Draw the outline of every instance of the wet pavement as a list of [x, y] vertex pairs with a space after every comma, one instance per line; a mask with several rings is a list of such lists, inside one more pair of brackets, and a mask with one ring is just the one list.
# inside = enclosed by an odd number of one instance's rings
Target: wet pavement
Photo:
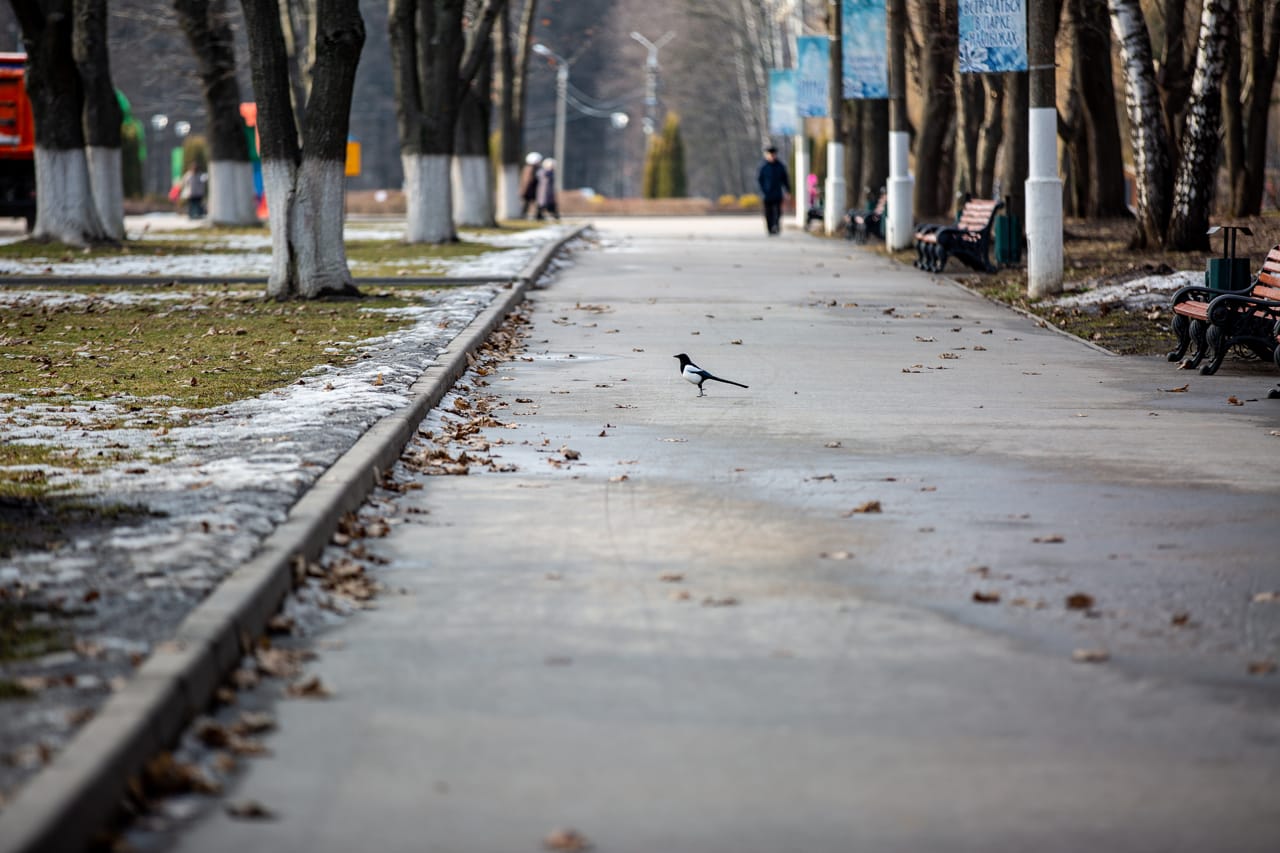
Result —
[[[163, 844], [177, 850], [535, 850], [582, 834], [599, 850], [1274, 850], [1280, 841], [1280, 676], [1264, 674], [1280, 657], [1279, 543], [1280, 401], [1266, 400], [1274, 374], [1232, 364], [1213, 378], [1178, 372], [1162, 360], [1108, 356], [937, 279], [843, 244], [792, 233], [767, 241], [755, 218], [602, 222], [602, 243], [548, 289], [534, 293], [525, 354], [484, 377], [473, 375], [421, 429], [434, 434], [485, 409], [498, 422], [467, 442], [441, 446], [424, 435], [408, 455], [471, 454], [468, 476], [428, 476], [402, 467], [403, 494], [380, 496], [391, 534], [368, 544], [386, 592], [374, 610], [328, 633], [316, 668], [336, 693], [328, 702], [280, 702], [271, 757], [253, 762], [226, 795], [264, 803], [276, 819], [246, 822], [211, 808]], [[708, 383], [705, 398], [677, 375], [676, 352], [750, 389]]]

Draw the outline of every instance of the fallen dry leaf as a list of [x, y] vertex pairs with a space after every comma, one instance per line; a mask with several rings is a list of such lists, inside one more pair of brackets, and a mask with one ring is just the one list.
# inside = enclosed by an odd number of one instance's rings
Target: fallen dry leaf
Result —
[[1244, 402], [1238, 399], [1236, 396], [1233, 395], [1228, 397], [1226, 402], [1230, 405], [1237, 406], [1243, 406]]
[[1261, 660], [1257, 661], [1253, 661], [1248, 664], [1247, 670], [1249, 674], [1258, 676], [1274, 674], [1277, 670], [1277, 663], [1271, 660]]
[[543, 839], [543, 847], [548, 850], [555, 851], [584, 851], [591, 848], [591, 843], [586, 837], [573, 828], [555, 829]]
[[580, 459], [580, 452], [569, 448], [566, 446], [562, 446], [558, 451], [564, 456], [566, 460], [576, 460]]
[[837, 551], [833, 552], [821, 552], [819, 555], [820, 558], [826, 559], [845, 560], [852, 559], [854, 555], [850, 552], [846, 551]]
[[1163, 392], [1168, 393], [1181, 393], [1188, 392], [1189, 388], [1189, 384], [1185, 384], [1179, 387], [1166, 389], [1158, 389]]
[[842, 447], [842, 441], [832, 441], [824, 444], [824, 448], [834, 449]]
[[1075, 593], [1066, 597], [1065, 601], [1065, 605], [1068, 610], [1088, 610], [1094, 607], [1095, 601], [1094, 597], [1085, 593]]
[[231, 817], [244, 820], [269, 820], [275, 818], [275, 814], [258, 800], [247, 799], [225, 803], [224, 807], [227, 814]]
[[882, 513], [882, 508], [880, 500], [871, 500], [863, 503], [843, 514], [843, 517], [850, 517], [857, 514], [861, 514]]
[[322, 699], [332, 697], [332, 691], [325, 685], [317, 675], [311, 675], [289, 685], [286, 689], [286, 695], [296, 698]]
[[974, 591], [972, 594], [972, 601], [976, 603], [990, 604], [999, 603], [1001, 599], [1001, 593], [994, 591]]
[[1180, 611], [1173, 614], [1170, 621], [1173, 626], [1184, 627], [1190, 623], [1190, 613], [1186, 611]]
[[376, 377], [372, 383], [372, 385], [377, 386], [382, 386], [384, 385], [382, 373], [378, 373]]
[[689, 600], [691, 598], [691, 594], [686, 590], [678, 590], [670, 593], [669, 596], [672, 600], [681, 601]]
[[220, 785], [208, 776], [196, 765], [177, 761], [170, 752], [164, 752], [147, 762], [143, 769], [142, 776], [144, 787], [149, 793], [159, 796], [188, 793], [218, 794], [221, 790]]
[[1061, 535], [1057, 534], [1053, 534], [1039, 537], [1034, 537], [1032, 540], [1033, 543], [1044, 544], [1060, 544], [1065, 542], [1065, 538]]
[[709, 597], [703, 598], [702, 606], [707, 607], [729, 607], [738, 605], [739, 601], [734, 597], [730, 596], [721, 598]]
[[1280, 591], [1262, 591], [1254, 594], [1250, 600], [1254, 603], [1275, 603], [1280, 602]]
[[1072, 661], [1080, 663], [1100, 663], [1109, 660], [1109, 652], [1104, 649], [1088, 649], [1082, 648], [1075, 650], [1072, 654]]
[[676, 572], [664, 572], [659, 577], [659, 581], [670, 583], [676, 583], [684, 580], [684, 574]]

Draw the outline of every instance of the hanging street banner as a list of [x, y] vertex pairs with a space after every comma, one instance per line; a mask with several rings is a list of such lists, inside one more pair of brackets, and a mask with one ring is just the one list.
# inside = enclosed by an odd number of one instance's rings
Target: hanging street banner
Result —
[[769, 70], [769, 106], [768, 113], [770, 134], [781, 136], [793, 136], [797, 134], [799, 124], [797, 114], [795, 71], [790, 69], [780, 70]]
[[842, 94], [845, 99], [888, 99], [887, 64], [887, 21], [885, 0], [843, 0], [843, 15]]
[[995, 72], [1026, 71], [1028, 66], [1026, 28], [1026, 0], [959, 0], [959, 71], [964, 72]]
[[798, 116], [802, 118], [811, 117], [827, 117], [829, 105], [830, 59], [830, 40], [828, 36], [802, 36], [797, 38], [797, 50], [798, 58], [796, 92]]

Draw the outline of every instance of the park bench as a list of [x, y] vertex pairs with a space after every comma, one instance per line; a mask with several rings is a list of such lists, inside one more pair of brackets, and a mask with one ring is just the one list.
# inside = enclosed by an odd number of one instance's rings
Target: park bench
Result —
[[996, 214], [1004, 203], [998, 200], [974, 199], [967, 195], [953, 225], [926, 224], [917, 228], [915, 235], [917, 254], [915, 266], [933, 272], [942, 272], [949, 257], [954, 256], [973, 269], [984, 272], [994, 272], [996, 268], [990, 262], [988, 258], [992, 230]]
[[1233, 347], [1240, 346], [1267, 360], [1277, 357], [1277, 325], [1280, 321], [1280, 246], [1275, 246], [1268, 254], [1260, 270], [1248, 287], [1239, 291], [1224, 291], [1196, 285], [1181, 288], [1173, 296], [1171, 329], [1177, 337], [1177, 348], [1166, 356], [1169, 361], [1182, 361], [1192, 342], [1196, 348], [1183, 367], [1196, 368], [1205, 357], [1212, 354], [1208, 364], [1201, 367], [1201, 374], [1211, 375], [1218, 370], [1228, 351]]
[[865, 243], [871, 234], [883, 240], [883, 221], [887, 206], [887, 193], [882, 189], [876, 202], [863, 209], [850, 209], [844, 216], [845, 233], [846, 239], [852, 240], [858, 243]]

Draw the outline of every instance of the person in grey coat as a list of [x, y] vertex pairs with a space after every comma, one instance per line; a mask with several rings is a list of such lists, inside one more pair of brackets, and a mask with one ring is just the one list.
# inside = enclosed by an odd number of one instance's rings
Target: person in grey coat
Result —
[[545, 158], [538, 171], [537, 186], [537, 219], [541, 220], [549, 216], [554, 218], [558, 221], [560, 217], [558, 210], [555, 182], [556, 161], [552, 158]]

